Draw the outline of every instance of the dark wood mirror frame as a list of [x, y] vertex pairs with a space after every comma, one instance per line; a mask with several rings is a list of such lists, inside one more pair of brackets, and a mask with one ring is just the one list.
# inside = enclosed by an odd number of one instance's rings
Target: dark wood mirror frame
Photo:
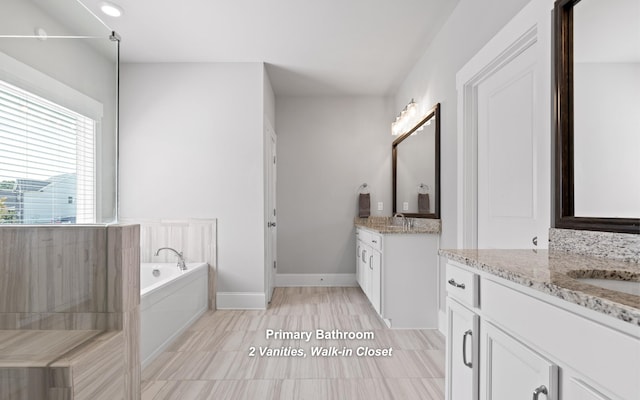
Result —
[[556, 122], [555, 127], [555, 227], [559, 228], [629, 233], [640, 233], [640, 218], [614, 218], [580, 217], [575, 216], [574, 207], [574, 151], [573, 74], [573, 8], [581, 0], [556, 0], [554, 8], [555, 20], [555, 44], [554, 48], [555, 64], [555, 92], [554, 105]]
[[440, 128], [441, 123], [440, 118], [440, 103], [437, 103], [412, 129], [395, 139], [392, 145], [393, 193], [393, 213], [397, 212], [397, 201], [396, 197], [397, 193], [397, 154], [398, 156], [397, 146], [410, 136], [414, 132], [431, 118], [435, 118], [435, 170], [435, 180], [434, 213], [423, 214], [419, 213], [403, 213], [406, 217], [419, 218], [425, 218], [440, 219]]

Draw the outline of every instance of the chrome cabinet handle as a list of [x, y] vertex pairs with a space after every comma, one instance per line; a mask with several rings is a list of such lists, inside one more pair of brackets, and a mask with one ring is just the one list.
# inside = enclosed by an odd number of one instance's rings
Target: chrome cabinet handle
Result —
[[463, 335], [462, 352], [463, 360], [463, 364], [468, 367], [472, 369], [472, 362], [468, 362], [466, 358], [466, 340], [468, 336], [472, 336], [472, 330], [467, 330]]
[[465, 284], [463, 283], [457, 283], [453, 278], [448, 281], [449, 284], [455, 287], [460, 288], [464, 290], [465, 288]]
[[373, 256], [372, 254], [369, 258], [369, 268], [372, 269], [373, 269], [372, 266], [372, 260]]
[[365, 263], [366, 263], [365, 259], [366, 251], [367, 250], [363, 249], [362, 254], [362, 262]]
[[541, 385], [533, 391], [533, 395], [532, 400], [538, 400], [540, 394], [544, 394], [546, 396], [548, 395], [548, 391], [545, 385]]

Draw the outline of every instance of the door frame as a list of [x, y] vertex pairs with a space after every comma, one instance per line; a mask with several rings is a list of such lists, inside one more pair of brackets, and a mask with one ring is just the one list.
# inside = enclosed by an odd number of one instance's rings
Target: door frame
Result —
[[[456, 75], [457, 105], [457, 248], [477, 248], [478, 240], [478, 87], [482, 82], [496, 73], [527, 49], [537, 43], [544, 52], [541, 62], [550, 67], [542, 69], [544, 75], [540, 80], [544, 87], [546, 81], [551, 89], [551, 40], [553, 0], [532, 0], [488, 42], [485, 46], [462, 67]], [[547, 119], [551, 125], [551, 96], [547, 97], [542, 108], [543, 113], [537, 117]]]
[[[277, 245], [272, 240], [272, 235], [277, 236], [277, 225], [273, 228], [269, 226], [270, 222], [274, 221], [276, 216], [272, 215], [272, 209], [277, 209], [276, 199], [277, 179], [277, 169], [273, 166], [277, 161], [272, 159], [277, 152], [277, 135], [269, 120], [265, 117], [264, 121], [265, 175], [265, 223], [265, 298], [266, 302], [265, 306], [270, 303], [275, 285], [276, 276], [276, 272], [273, 267], [273, 263], [277, 261], [277, 251], [274, 251]], [[271, 204], [270, 193], [273, 193], [273, 204]], [[274, 228], [276, 232], [271, 232]]]

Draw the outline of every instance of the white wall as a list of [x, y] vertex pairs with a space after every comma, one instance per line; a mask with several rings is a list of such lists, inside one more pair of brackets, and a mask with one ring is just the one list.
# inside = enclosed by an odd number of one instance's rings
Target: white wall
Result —
[[[276, 97], [276, 128], [278, 136], [278, 166], [277, 191], [278, 213], [278, 274], [338, 274], [355, 273], [355, 234], [353, 220], [357, 213], [357, 188], [366, 181], [371, 193], [372, 215], [391, 215], [391, 145], [394, 138], [390, 133], [390, 123], [394, 115], [390, 99], [382, 97]], [[384, 202], [384, 211], [377, 211], [376, 206], [378, 201]]]
[[249, 307], [258, 307], [260, 295], [264, 306], [264, 249], [263, 112], [264, 68], [262, 63], [188, 64], [171, 63], [167, 64], [124, 64], [121, 69], [120, 200], [120, 215], [128, 220], [153, 219], [218, 218], [218, 299], [226, 294], [247, 294], [251, 297]]

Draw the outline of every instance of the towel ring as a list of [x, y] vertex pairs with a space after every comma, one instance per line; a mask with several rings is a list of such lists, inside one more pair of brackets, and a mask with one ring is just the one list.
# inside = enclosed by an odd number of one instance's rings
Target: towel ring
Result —
[[369, 194], [368, 184], [367, 183], [363, 183], [358, 189], [358, 193], [361, 194]]
[[421, 183], [418, 188], [418, 193], [423, 194], [427, 194], [429, 191], [429, 186], [424, 184], [425, 183]]

